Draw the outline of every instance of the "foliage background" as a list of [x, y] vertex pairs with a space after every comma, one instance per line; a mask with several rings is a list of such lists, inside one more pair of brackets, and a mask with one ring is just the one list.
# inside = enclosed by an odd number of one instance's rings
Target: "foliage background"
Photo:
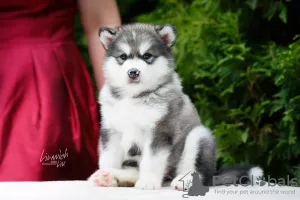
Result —
[[[198, 110], [204, 124], [212, 129], [217, 138], [219, 167], [235, 164], [247, 164], [260, 165], [265, 170], [265, 174], [275, 178], [298, 177], [298, 184], [300, 184], [300, 42], [298, 34], [300, 34], [300, 18], [298, 13], [300, 9], [300, 0], [294, 0], [163, 0], [159, 1], [151, 0], [119, 0], [119, 7], [124, 23], [133, 22], [169, 23], [177, 26], [178, 36], [174, 51], [177, 61], [177, 71], [181, 75], [186, 93], [191, 97]], [[77, 15], [75, 35], [76, 40], [87, 63], [92, 76], [92, 72], [86, 46], [86, 41], [80, 24], [80, 20]]]

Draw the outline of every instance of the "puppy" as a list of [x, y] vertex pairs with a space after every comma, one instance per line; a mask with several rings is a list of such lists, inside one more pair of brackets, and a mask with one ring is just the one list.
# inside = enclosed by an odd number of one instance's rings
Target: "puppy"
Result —
[[[201, 124], [197, 111], [188, 96], [183, 93], [180, 79], [175, 70], [175, 61], [171, 49], [176, 39], [176, 28], [171, 25], [157, 25], [137, 23], [123, 26], [115, 29], [101, 28], [99, 32], [100, 40], [106, 50], [106, 54], [104, 64], [105, 84], [100, 93], [99, 100], [101, 105], [102, 125], [100, 141], [100, 152], [99, 169], [88, 179], [94, 184], [107, 187], [128, 186], [144, 189], [159, 189], [164, 182], [171, 181], [171, 187], [178, 190], [184, 190], [188, 188], [181, 181], [192, 181], [192, 175], [184, 176], [190, 172], [197, 172], [203, 185], [222, 184], [224, 177], [232, 177], [236, 180], [244, 176], [244, 181], [249, 182], [251, 178], [262, 176], [262, 170], [257, 167], [238, 167], [223, 169], [220, 174], [216, 170], [216, 150], [215, 137], [208, 128]], [[215, 174], [218, 178], [212, 178]]]

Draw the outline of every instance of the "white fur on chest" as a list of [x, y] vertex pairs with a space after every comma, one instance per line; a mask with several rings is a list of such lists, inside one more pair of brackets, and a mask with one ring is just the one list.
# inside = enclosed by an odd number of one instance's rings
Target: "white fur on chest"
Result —
[[155, 126], [157, 121], [161, 119], [165, 114], [167, 109], [166, 105], [151, 105], [143, 104], [139, 102], [140, 100], [129, 98], [123, 98], [125, 99], [111, 101], [110, 103], [103, 102], [101, 106], [102, 115], [106, 125], [107, 126], [114, 129], [123, 134], [127, 132], [138, 131], [148, 131], [152, 130]]

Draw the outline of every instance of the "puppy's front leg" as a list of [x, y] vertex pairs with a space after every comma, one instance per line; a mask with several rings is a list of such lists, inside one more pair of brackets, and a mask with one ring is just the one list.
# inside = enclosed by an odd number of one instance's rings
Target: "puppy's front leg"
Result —
[[135, 185], [136, 188], [145, 189], [158, 189], [161, 187], [167, 164], [168, 159], [170, 154], [171, 141], [169, 136], [162, 133], [160, 134], [156, 133], [152, 141], [148, 142], [145, 146], [140, 165], [140, 175], [138, 180]]
[[100, 141], [100, 149], [99, 170], [98, 170], [91, 175], [88, 179], [88, 181], [94, 183], [95, 185], [106, 186], [112, 186], [116, 187], [117, 185], [117, 181], [114, 174], [117, 170], [113, 170], [116, 169], [121, 169], [122, 165], [123, 151], [121, 147], [120, 149], [121, 139], [120, 141], [121, 136], [115, 131], [110, 129], [106, 129], [102, 127]]
[[111, 129], [107, 129], [103, 128], [101, 130], [101, 135], [100, 140], [101, 138], [100, 149], [101, 147], [100, 154], [99, 167], [100, 169], [113, 168], [121, 168], [123, 155], [124, 154], [123, 150], [120, 146], [121, 142], [121, 135], [117, 132]]

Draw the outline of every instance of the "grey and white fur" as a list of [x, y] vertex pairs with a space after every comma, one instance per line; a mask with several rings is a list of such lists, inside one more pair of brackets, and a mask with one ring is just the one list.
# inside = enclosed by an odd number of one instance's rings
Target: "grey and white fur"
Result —
[[[214, 175], [218, 175], [217, 184], [222, 184], [222, 177], [231, 176], [238, 178], [245, 175], [248, 182], [252, 177], [256, 178], [262, 175], [262, 170], [258, 167], [237, 167], [225, 169], [217, 172], [216, 167], [216, 146], [215, 137], [208, 128], [201, 124], [197, 111], [188, 96], [183, 93], [180, 79], [175, 70], [175, 61], [171, 51], [176, 39], [176, 28], [171, 25], [157, 25], [136, 23], [112, 29], [108, 28], [101, 28], [99, 32], [100, 40], [106, 50], [104, 65], [105, 84], [99, 95], [99, 101], [101, 105], [102, 126], [100, 140], [100, 152], [99, 169], [88, 180], [97, 185], [109, 187], [126, 186], [132, 186], [143, 189], [159, 189], [165, 181], [171, 181], [171, 187], [178, 190], [186, 190], [180, 179], [190, 172], [195, 171], [199, 173], [200, 179], [204, 185], [212, 185]], [[184, 177], [184, 181], [191, 181], [192, 175]]]

